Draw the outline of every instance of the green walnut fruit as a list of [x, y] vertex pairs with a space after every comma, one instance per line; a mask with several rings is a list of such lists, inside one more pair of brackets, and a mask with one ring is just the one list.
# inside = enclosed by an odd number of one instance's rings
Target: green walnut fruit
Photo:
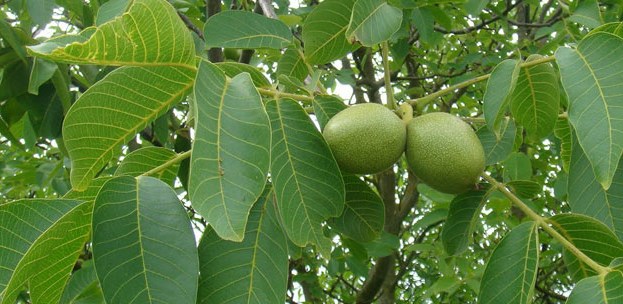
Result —
[[470, 126], [459, 118], [448, 113], [438, 112], [423, 115], [412, 119], [407, 126], [407, 135], [406, 156], [408, 164], [418, 178], [431, 187], [444, 193], [457, 194], [464, 192], [474, 187], [485, 167], [485, 155], [482, 145], [477, 136]]
[[327, 123], [323, 131], [323, 135], [341, 169], [346, 172], [358, 174], [371, 174], [380, 172], [388, 168], [398, 160], [404, 151], [406, 140], [406, 130], [404, 122], [394, 113], [382, 105], [374, 103], [365, 103], [351, 106], [332, 117]]

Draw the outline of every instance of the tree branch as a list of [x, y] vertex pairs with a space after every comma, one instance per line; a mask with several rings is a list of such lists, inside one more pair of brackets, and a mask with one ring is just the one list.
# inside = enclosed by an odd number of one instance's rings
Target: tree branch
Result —
[[[207, 0], [206, 7], [206, 15], [208, 19], [221, 11], [221, 0]], [[212, 62], [223, 62], [224, 58], [223, 49], [218, 47], [208, 49], [208, 59]]]

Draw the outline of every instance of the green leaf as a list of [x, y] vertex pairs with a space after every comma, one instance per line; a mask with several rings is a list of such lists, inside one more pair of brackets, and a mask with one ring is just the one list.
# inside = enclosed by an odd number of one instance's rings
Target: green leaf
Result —
[[531, 303], [537, 276], [539, 249], [538, 233], [534, 222], [526, 222], [514, 228], [513, 228], [495, 248], [486, 266], [481, 283], [478, 303]]
[[370, 186], [355, 175], [343, 175], [345, 187], [345, 200], [344, 211], [339, 217], [331, 219], [330, 223], [336, 230], [350, 238], [360, 242], [369, 242], [379, 237], [384, 228], [384, 205], [382, 200], [379, 195], [370, 188]]
[[72, 273], [72, 274], [65, 288], [59, 303], [68, 304], [105, 304], [103, 293], [99, 284], [95, 269], [91, 259], [82, 263], [80, 269]]
[[224, 72], [226, 76], [232, 78], [237, 75], [244, 72], [249, 73], [252, 79], [255, 86], [265, 88], [271, 87], [271, 84], [264, 74], [257, 68], [249, 65], [235, 62], [220, 62], [215, 64]]
[[[548, 220], [555, 229], [576, 247], [590, 258], [603, 266], [608, 266], [616, 257], [623, 257], [623, 244], [608, 227], [593, 218], [584, 215], [569, 213], [556, 215]], [[587, 266], [580, 262], [579, 268], [586, 274], [592, 274], [594, 271]]]
[[196, 303], [196, 298], [199, 265], [195, 240], [188, 216], [174, 191], [163, 182], [152, 177], [137, 177], [121, 176], [109, 180], [101, 189], [96, 199], [93, 211], [93, 255], [98, 277], [107, 303]]
[[8, 303], [13, 304], [21, 291], [28, 288], [32, 303], [54, 303], [58, 302], [77, 258], [89, 236], [90, 224], [90, 217], [92, 204], [73, 200], [56, 199], [52, 200], [31, 199], [14, 201], [0, 206], [0, 228], [1, 232], [0, 246], [3, 250], [0, 256], [0, 304]]
[[471, 241], [473, 231], [479, 217], [481, 209], [486, 201], [487, 195], [487, 191], [475, 190], [456, 196], [451, 202], [446, 221], [442, 229], [441, 238], [445, 251], [450, 255], [457, 255], [465, 251]]
[[304, 48], [305, 58], [309, 64], [324, 64], [340, 58], [344, 56], [356, 47], [351, 45], [346, 38], [345, 33], [350, 21], [352, 10], [356, 0], [327, 0], [316, 6], [304, 21], [302, 37]]
[[[118, 176], [123, 175], [127, 175], [136, 177], [156, 168], [161, 165], [176, 158], [177, 154], [172, 150], [161, 147], [145, 147], [134, 151], [125, 156], [123, 160], [116, 170], [114, 174]], [[172, 186], [177, 175], [179, 164], [175, 163], [162, 170], [149, 175], [159, 179]]]
[[199, 244], [200, 272], [198, 303], [214, 304], [227, 303], [254, 303], [258, 304], [271, 303], [284, 303], [288, 279], [288, 256], [287, 239], [279, 223], [273, 199], [274, 194], [269, 187], [251, 209], [243, 242], [239, 243], [221, 239], [211, 228], [207, 228]]
[[506, 183], [507, 186], [511, 189], [513, 193], [517, 194], [519, 197], [529, 199], [533, 198], [537, 195], [543, 191], [543, 186], [537, 182], [529, 180], [513, 180]]
[[614, 22], [612, 23], [608, 23], [598, 27], [591, 31], [588, 35], [590, 35], [603, 32], [610, 33], [611, 33], [618, 36], [619, 37], [623, 38], [623, 22]]
[[[287, 47], [292, 41], [292, 34], [287, 26], [281, 20], [269, 18], [265, 16], [251, 12], [235, 10], [227, 10], [214, 15], [207, 19], [204, 28], [204, 32], [206, 43], [206, 48], [218, 47], [248, 49], [262, 48], [279, 49]], [[222, 30], [232, 26], [235, 25], [235, 29], [229, 30]]]
[[477, 134], [484, 148], [486, 160], [485, 164], [490, 165], [498, 163], [507, 158], [513, 150], [515, 139], [517, 135], [517, 129], [513, 119], [502, 119], [500, 130], [501, 135], [499, 141], [494, 132], [487, 127], [483, 127], [478, 130]]
[[76, 189], [72, 189], [66, 193], [63, 197], [63, 199], [79, 200], [82, 201], [92, 203], [95, 201], [97, 195], [101, 188], [111, 177], [109, 176], [102, 176], [104, 177], [99, 177], [93, 180], [93, 181], [85, 190], [81, 191], [77, 191]]
[[352, 42], [358, 41], [365, 46], [372, 46], [387, 40], [399, 29], [402, 22], [402, 10], [391, 6], [384, 0], [357, 0], [354, 5], [349, 25], [345, 33], [348, 40]]
[[505, 115], [514, 89], [516, 85], [520, 69], [519, 66], [519, 61], [511, 59], [507, 59], [497, 65], [492, 72], [490, 77], [487, 82], [485, 94], [483, 98], [483, 103], [484, 117], [488, 128], [493, 131], [497, 138], [500, 138], [502, 133], [502, 122]]
[[303, 55], [298, 48], [290, 47], [285, 52], [278, 61], [276, 75], [285, 75], [302, 81], [306, 78], [309, 73], [307, 66], [302, 55]]
[[338, 97], [330, 95], [318, 95], [314, 97], [313, 107], [316, 118], [321, 128], [324, 129], [324, 127], [330, 119], [332, 117], [339, 112], [347, 108], [342, 99]]
[[479, 16], [482, 11], [489, 4], [490, 0], [467, 0], [467, 1], [464, 6], [467, 13], [475, 17]]
[[594, 174], [588, 159], [575, 140], [570, 162], [570, 167], [568, 185], [568, 203], [573, 212], [583, 214], [591, 217], [603, 223], [617, 235], [619, 239], [623, 240], [623, 205], [620, 199], [623, 194], [623, 165], [618, 165], [611, 187], [605, 191], [595, 179]]
[[195, 68], [195, 54], [194, 43], [190, 34], [172, 6], [166, 0], [133, 0], [126, 13], [98, 27], [94, 32], [92, 28], [88, 28], [78, 35], [66, 35], [51, 39], [41, 44], [29, 47], [29, 51], [35, 56], [41, 57], [55, 61], [60, 61], [77, 64], [124, 65], [137, 65], [170, 64], [178, 67]]
[[426, 7], [421, 7], [413, 9], [413, 18], [412, 20], [420, 35], [420, 38], [422, 42], [432, 45], [437, 42], [441, 35], [434, 30], [434, 26], [435, 20], [433, 14], [433, 9]]
[[71, 179], [72, 186], [79, 190], [85, 189], [98, 171], [112, 158], [120, 154], [120, 147], [128, 141], [151, 122], [165, 113], [183, 97], [188, 89], [193, 86], [195, 70], [177, 67], [156, 66], [154, 67], [124, 67], [116, 69], [84, 93], [71, 108], [64, 121], [63, 128], [63, 135], [65, 139], [65, 144], [72, 162]]
[[[552, 65], [548, 63], [544, 63], [534, 66], [521, 68], [514, 91], [511, 96], [511, 111], [517, 122], [523, 126], [528, 136], [536, 141], [550, 134], [553, 130], [558, 116], [559, 108], [560, 94], [559, 90], [558, 77]], [[527, 58], [526, 63], [543, 57], [542, 55], [532, 55]]]
[[584, 0], [577, 3], [579, 3], [577, 7], [571, 16], [566, 19], [570, 21], [576, 22], [589, 28], [595, 28], [604, 23], [601, 16], [599, 4], [596, 0]]
[[15, 34], [16, 29], [11, 26], [4, 18], [0, 18], [0, 35], [3, 39], [14, 51], [21, 60], [25, 63], [27, 59], [26, 60], [27, 54], [24, 45], [20, 40], [16, 33]]
[[620, 271], [612, 271], [600, 275], [587, 278], [581, 281], [575, 286], [565, 304], [584, 304], [588, 303], [595, 304], [600, 304], [619, 303], [623, 298], [623, 273]]
[[253, 85], [251, 78], [248, 73], [242, 73], [230, 79], [216, 66], [206, 61], [201, 61], [195, 87], [196, 134], [192, 152], [189, 185], [189, 194], [193, 206], [210, 224], [221, 238], [236, 241], [242, 241], [249, 211], [254, 203], [263, 191], [269, 169], [271, 133], [269, 120], [262, 103], [261, 97]]
[[128, 0], [111, 0], [102, 4], [97, 12], [97, 15], [95, 23], [99, 26], [119, 16], [127, 10], [128, 4], [132, 1]]
[[45, 59], [36, 58], [33, 62], [32, 68], [29, 81], [28, 89], [28, 93], [35, 95], [38, 95], [39, 87], [46, 82], [51, 79], [54, 74], [58, 69], [58, 65]]
[[34, 23], [42, 27], [44, 27], [49, 24], [52, 18], [53, 10], [55, 4], [55, 0], [30, 0], [25, 3], [29, 14]]
[[[570, 164], [572, 157], [573, 136], [569, 122], [567, 118], [558, 118], [554, 129], [554, 133], [556, 137], [560, 139], [561, 143], [560, 151], [560, 155], [562, 162], [563, 168], [566, 172], [570, 172]], [[578, 146], [578, 150], [582, 148]]]
[[313, 243], [324, 256], [329, 256], [330, 250], [330, 240], [323, 235], [322, 223], [329, 218], [339, 216], [344, 208], [345, 195], [344, 184], [338, 167], [327, 144], [303, 108], [296, 101], [289, 99], [282, 99], [268, 102], [266, 106], [271, 122], [272, 132], [271, 167], [271, 178], [274, 185], [280, 215], [288, 236], [296, 245], [303, 247]]
[[595, 176], [604, 189], [609, 189], [623, 151], [623, 109], [619, 105], [620, 96], [623, 95], [623, 84], [620, 80], [620, 73], [623, 69], [623, 39], [610, 33], [597, 33], [588, 36], [579, 43], [577, 49], [571, 49], [567, 47], [560, 47], [555, 54], [560, 71], [563, 86], [569, 98], [569, 119], [577, 135], [580, 145], [585, 152], [593, 168]]
[[530, 180], [532, 176], [532, 167], [530, 158], [526, 154], [518, 152], [510, 154], [504, 162], [504, 175], [505, 179], [512, 181], [519, 180]]

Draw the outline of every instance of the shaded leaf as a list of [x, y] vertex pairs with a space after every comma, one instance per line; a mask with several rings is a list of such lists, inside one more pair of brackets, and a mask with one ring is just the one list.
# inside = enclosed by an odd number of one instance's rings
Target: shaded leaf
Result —
[[308, 69], [305, 62], [299, 49], [294, 47], [289, 47], [285, 52], [280, 58], [277, 64], [277, 68], [276, 75], [285, 75], [302, 81], [306, 78], [309, 73]]
[[479, 217], [481, 209], [486, 201], [487, 195], [487, 191], [475, 190], [456, 196], [451, 202], [446, 221], [442, 229], [441, 238], [445, 251], [450, 255], [456, 255], [464, 252], [467, 248], [472, 238], [474, 227]]
[[623, 95], [623, 84], [620, 80], [623, 72], [623, 39], [610, 33], [596, 33], [588, 36], [579, 43], [577, 49], [573, 49], [566, 47], [560, 47], [555, 54], [560, 71], [563, 86], [569, 98], [569, 121], [573, 125], [580, 145], [586, 154], [593, 168], [595, 176], [604, 189], [609, 189], [623, 150], [623, 109], [619, 105], [620, 96]]
[[259, 94], [253, 85], [251, 78], [248, 73], [242, 73], [232, 78], [227, 78], [219, 68], [206, 61], [201, 61], [195, 88], [195, 110], [196, 130], [191, 159], [191, 167], [189, 181], [189, 194], [193, 206], [210, 224], [221, 238], [237, 241], [242, 241], [249, 211], [254, 203], [261, 194], [265, 184], [269, 167], [271, 135], [269, 121]]
[[507, 186], [511, 188], [512, 192], [518, 195], [519, 197], [529, 199], [534, 197], [543, 191], [542, 185], [537, 182], [529, 180], [513, 180], [506, 183]]
[[101, 189], [96, 199], [93, 211], [93, 256], [98, 277], [107, 303], [196, 303], [198, 272], [199, 267], [194, 235], [186, 212], [173, 189], [158, 179], [142, 176], [137, 178], [126, 176], [110, 179]]
[[480, 291], [478, 303], [531, 303], [537, 275], [539, 250], [539, 245], [538, 234], [535, 222], [526, 222], [514, 228], [513, 228], [495, 248], [486, 266], [480, 287]]
[[487, 82], [485, 94], [483, 98], [483, 105], [484, 117], [488, 128], [493, 131], [497, 138], [500, 138], [502, 133], [502, 122], [507, 110], [510, 101], [511, 95], [516, 85], [520, 69], [519, 66], [519, 61], [511, 59], [507, 59], [497, 65], [492, 72], [490, 77]]
[[110, 0], [110, 1], [103, 3], [98, 10], [96, 19], [95, 23], [99, 26], [107, 22], [124, 13], [127, 9], [128, 3], [129, 5], [130, 0]]
[[368, 242], [378, 238], [383, 230], [385, 217], [384, 212], [384, 205], [382, 200], [379, 195], [370, 188], [371, 187], [355, 175], [343, 175], [345, 187], [345, 200], [344, 211], [339, 217], [331, 219], [329, 224], [341, 233], [359, 242]]
[[517, 133], [517, 129], [514, 120], [506, 118], [502, 121], [500, 131], [501, 137], [500, 135], [499, 141], [494, 132], [487, 127], [480, 128], [477, 132], [478, 137], [484, 148], [486, 161], [485, 164], [490, 165], [500, 162], [507, 158], [513, 150], [515, 140]]
[[211, 228], [207, 228], [199, 244], [200, 272], [198, 303], [214, 304], [227, 303], [254, 303], [258, 304], [271, 303], [280, 303], [285, 301], [288, 278], [288, 256], [287, 239], [279, 223], [273, 199], [274, 194], [270, 188], [265, 190], [263, 194], [251, 209], [244, 238], [240, 243], [221, 239]]
[[271, 84], [264, 74], [257, 68], [246, 64], [234, 62], [220, 62], [215, 64], [229, 77], [232, 78], [237, 75], [244, 72], [249, 73], [256, 87], [271, 87]]
[[[233, 10], [227, 10], [211, 16], [206, 22], [204, 28], [204, 32], [206, 43], [206, 48], [218, 47], [247, 49], [264, 48], [279, 49], [287, 47], [292, 42], [292, 35], [288, 27], [281, 20], [269, 18], [263, 15], [247, 11]], [[222, 30], [228, 28], [232, 30]], [[234, 29], [231, 25], [235, 25]]]
[[[568, 172], [570, 171], [570, 164], [572, 157], [573, 136], [569, 122], [567, 118], [558, 118], [554, 129], [554, 133], [556, 137], [560, 139], [561, 143], [560, 151], [560, 155], [562, 162], [562, 166], [565, 171]], [[582, 148], [578, 146], [578, 150]]]
[[532, 176], [532, 166], [530, 158], [526, 154], [519, 152], [514, 152], [509, 155], [504, 162], [504, 176], [506, 180], [512, 181], [521, 180], [523, 181], [530, 180]]
[[[535, 66], [519, 68], [520, 70], [516, 85], [511, 96], [511, 111], [517, 122], [523, 126], [526, 132], [527, 136], [536, 141], [550, 134], [553, 130], [558, 116], [560, 96], [558, 78], [556, 72], [550, 63], [543, 63]], [[542, 55], [532, 55], [527, 58], [526, 63], [543, 57]]]
[[29, 47], [29, 51], [34, 55], [56, 61], [60, 61], [77, 64], [84, 63], [107, 65], [147, 65], [155, 63], [167, 63], [181, 67], [194, 68], [195, 56], [194, 43], [190, 34], [172, 6], [166, 0], [133, 0], [125, 13], [109, 22], [103, 24], [96, 29], [88, 28], [78, 35], [65, 35], [51, 39], [41, 44]]
[[[146, 147], [133, 151], [125, 156], [123, 160], [117, 168], [115, 172], [116, 176], [125, 175], [133, 176], [135, 177], [143, 174], [164, 164], [168, 161], [175, 159], [178, 155], [172, 150], [161, 147]], [[162, 170], [149, 175], [159, 179], [172, 186], [177, 175], [179, 164], [175, 163]]]
[[103, 304], [105, 303], [102, 291], [97, 277], [96, 272], [91, 260], [82, 263], [80, 269], [72, 273], [70, 278], [66, 285], [60, 301], [63, 304]]
[[3, 18], [0, 18], [0, 35], [3, 39], [14, 51], [17, 56], [24, 62], [26, 62], [26, 55], [27, 57], [26, 49], [21, 41], [14, 31], [16, 30]]
[[600, 275], [587, 278], [581, 281], [575, 286], [565, 304], [584, 304], [588, 303], [595, 304], [599, 304], [618, 303], [623, 301], [623, 273], [620, 271], [612, 271]]
[[52, 19], [53, 9], [55, 5], [55, 0], [31, 0], [26, 2], [26, 7], [29, 15], [34, 23], [44, 28]]
[[[590, 217], [583, 215], [570, 213], [555, 215], [549, 221], [555, 229], [576, 247], [591, 259], [603, 266], [608, 266], [616, 257], [623, 257], [623, 244], [605, 225]], [[575, 270], [588, 275], [594, 274], [593, 270], [580, 261], [578, 266], [581, 270]]]
[[98, 171], [112, 158], [120, 154], [120, 147], [128, 141], [151, 122], [168, 111], [172, 107], [185, 95], [187, 90], [193, 85], [195, 70], [177, 67], [161, 66], [152, 67], [123, 67], [116, 69], [86, 91], [71, 108], [64, 121], [63, 128], [63, 134], [67, 150], [72, 161], [71, 180], [73, 187], [79, 190], [85, 189]]
[[384, 0], [357, 0], [352, 9], [352, 13], [348, 27], [345, 33], [346, 36], [351, 42], [358, 41], [365, 46], [372, 46], [387, 40], [399, 29], [402, 22], [402, 10], [391, 6]]
[[324, 256], [329, 256], [330, 248], [330, 242], [323, 234], [322, 223], [329, 218], [339, 216], [344, 208], [344, 184], [338, 167], [325, 141], [303, 108], [296, 101], [289, 99], [282, 99], [268, 102], [266, 106], [271, 122], [272, 132], [271, 167], [271, 178], [274, 185], [279, 211], [285, 229], [289, 237], [296, 245], [302, 247], [313, 243]]
[[467, 1], [464, 6], [467, 13], [475, 17], [480, 15], [480, 14], [488, 4], [491, 0], [467, 0]]
[[32, 68], [29, 81], [28, 89], [28, 93], [35, 95], [38, 95], [39, 87], [46, 82], [51, 79], [54, 74], [58, 69], [58, 65], [45, 59], [36, 58], [33, 62]]
[[418, 7], [413, 9], [413, 16], [412, 21], [417, 29], [420, 36], [421, 41], [428, 44], [432, 44], [436, 43], [441, 36], [439, 33], [434, 30], [434, 26], [435, 20], [433, 13], [433, 9], [427, 6], [423, 7]]
[[305, 58], [309, 64], [324, 64], [340, 58], [356, 48], [347, 41], [345, 33], [350, 21], [352, 10], [356, 0], [327, 0], [316, 6], [304, 21], [302, 37], [304, 48]]
[[339, 112], [347, 108], [342, 99], [336, 96], [328, 95], [316, 95], [314, 99], [313, 105], [314, 113], [322, 130], [330, 119], [332, 117]]
[[599, 26], [603, 23], [598, 2], [595, 0], [584, 0], [578, 2], [578, 5], [574, 11], [568, 19], [570, 21], [576, 22], [589, 28], [595, 28]]
[[56, 199], [50, 200], [31, 199], [10, 202], [0, 205], [0, 228], [2, 232], [0, 240], [0, 246], [3, 250], [0, 256], [0, 302], [13, 304], [19, 294], [23, 289], [28, 288], [32, 303], [54, 303], [58, 302], [77, 258], [89, 236], [90, 218], [92, 204], [73, 200]]
[[609, 33], [611, 33], [618, 36], [619, 37], [623, 38], [623, 22], [615, 22], [611, 23], [608, 23], [598, 27], [591, 31], [588, 35], [604, 32]]
[[583, 150], [579, 146], [576, 139], [574, 140], [570, 163], [568, 186], [568, 203], [573, 212], [583, 214], [594, 218], [603, 223], [617, 235], [619, 239], [623, 240], [623, 202], [621, 198], [623, 195], [623, 167], [619, 165], [614, 175], [612, 184], [608, 190], [604, 190], [595, 178], [591, 165]]

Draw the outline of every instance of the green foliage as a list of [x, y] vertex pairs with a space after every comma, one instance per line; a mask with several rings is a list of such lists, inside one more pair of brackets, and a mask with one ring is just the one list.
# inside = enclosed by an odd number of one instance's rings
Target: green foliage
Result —
[[[623, 90], [623, 4], [610, 0], [570, 1], [401, 0], [243, 1], [90, 0], [13, 0], [0, 3], [0, 283], [0, 302], [7, 303], [452, 303], [614, 303], [621, 301], [623, 246], [622, 156], [623, 112], [618, 104]], [[333, 152], [321, 132], [334, 115], [356, 103], [382, 103], [403, 129], [411, 114], [400, 121], [394, 113], [415, 113], [414, 121], [440, 111], [467, 122], [466, 129], [484, 147], [484, 167], [461, 152], [449, 170], [441, 173], [435, 188], [428, 187], [421, 169], [393, 156], [381, 173], [357, 175], [341, 173]], [[456, 195], [439, 192], [464, 165], [478, 166], [468, 184], [472, 191]], [[347, 158], [376, 145], [367, 137], [359, 136]], [[426, 144], [420, 152], [429, 155], [428, 165], [448, 151]], [[449, 130], [447, 123], [418, 131], [429, 137]], [[364, 118], [377, 131], [387, 131], [384, 117]]]

